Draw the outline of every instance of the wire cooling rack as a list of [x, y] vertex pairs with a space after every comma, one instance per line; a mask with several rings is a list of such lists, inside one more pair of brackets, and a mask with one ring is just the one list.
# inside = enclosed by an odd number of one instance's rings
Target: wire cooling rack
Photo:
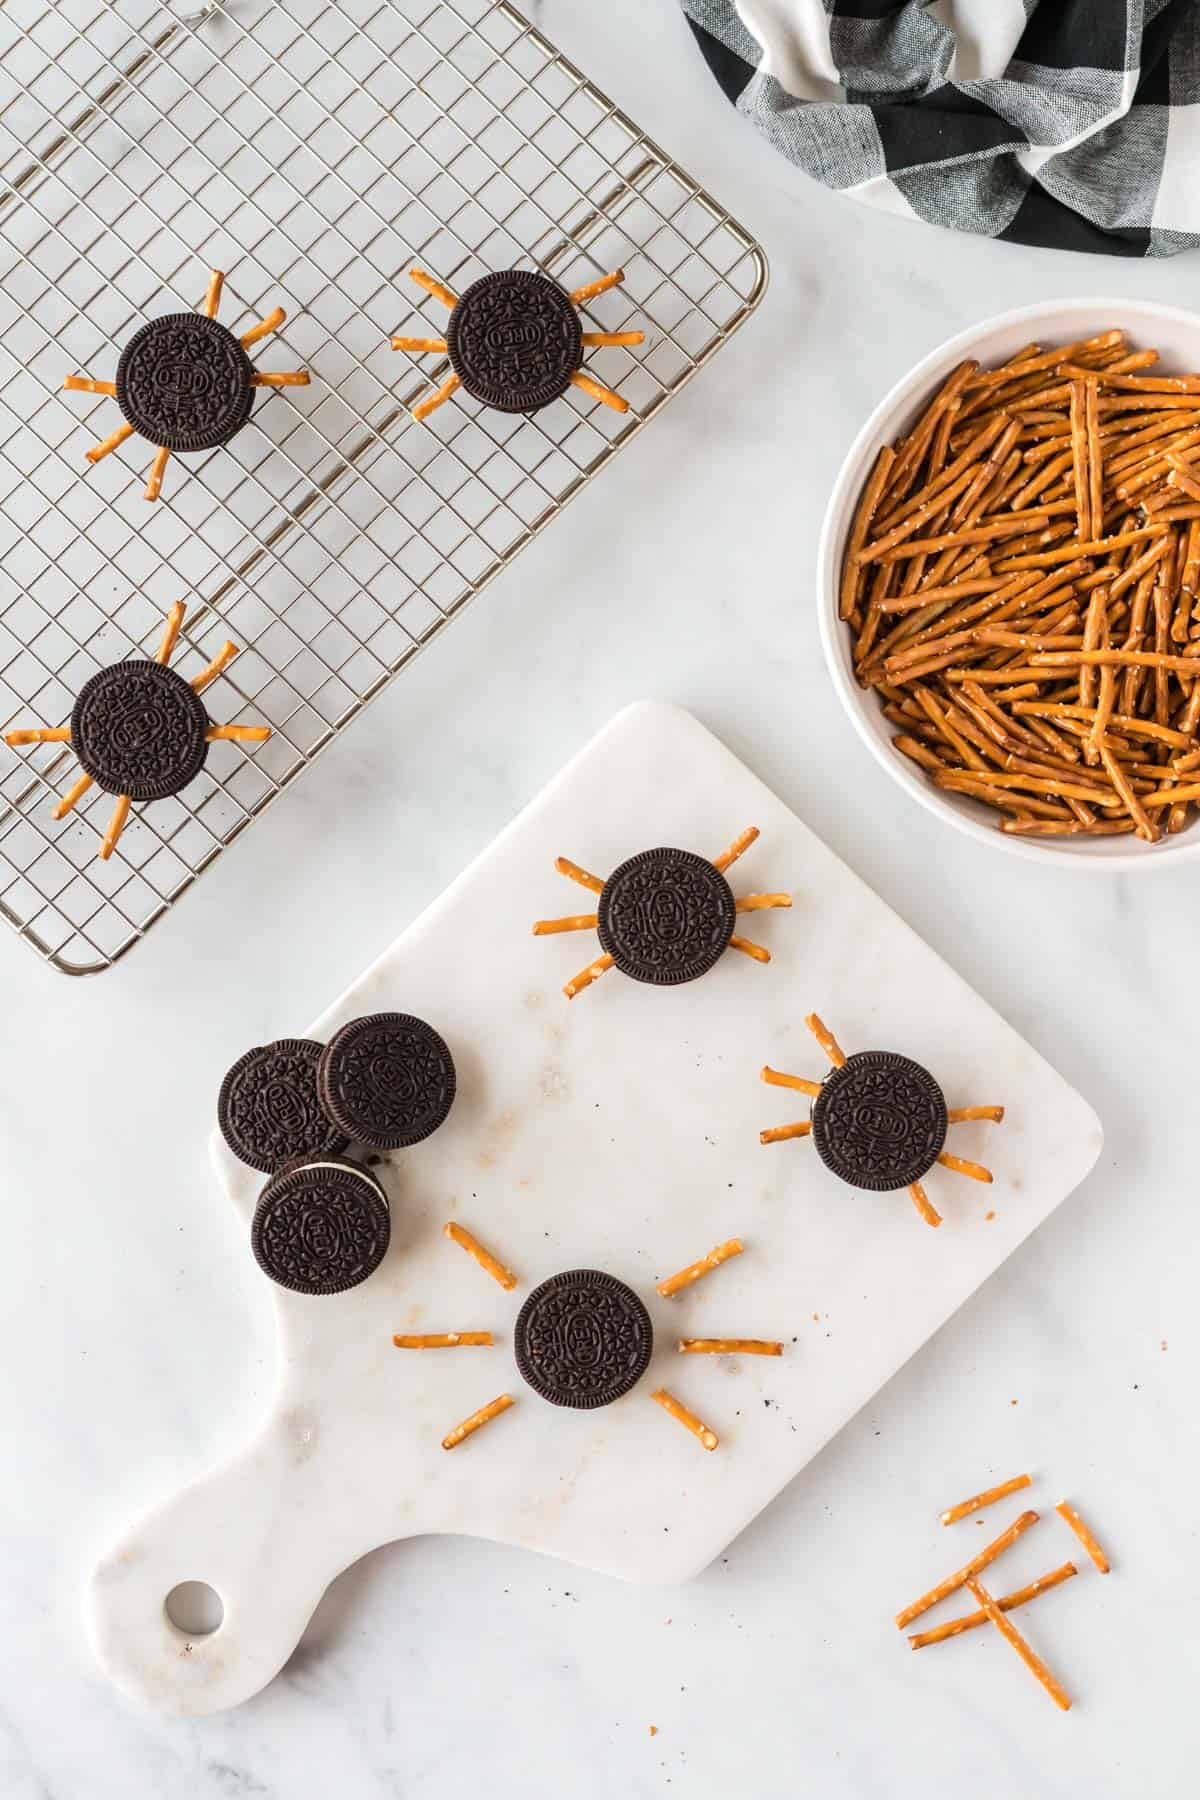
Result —
[[[61, 744], [18, 755], [0, 746], [0, 914], [64, 973], [93, 973], [116, 962], [344, 725], [610, 460], [750, 314], [766, 286], [765, 259], [747, 232], [511, 7], [485, 0], [221, 0], [191, 11], [145, 0], [9, 0], [0, 11], [0, 725], [66, 722], [76, 690], [99, 666], [152, 648], [166, 607], [185, 597], [190, 615], [175, 665], [191, 676], [228, 636], [245, 648], [206, 701], [215, 720], [269, 722], [275, 735], [251, 755], [217, 742], [202, 775], [178, 797], [135, 811], [111, 862], [95, 859], [112, 800], [101, 793], [56, 825], [50, 811], [75, 770]], [[456, 400], [419, 426], [406, 410], [448, 371], [389, 349], [393, 331], [443, 331], [445, 317], [404, 278], [415, 261], [458, 290], [493, 267], [540, 266], [572, 289], [619, 265], [627, 279], [586, 308], [595, 328], [644, 328], [644, 346], [592, 353], [588, 369], [632, 403], [622, 416], [570, 392], [536, 416], [510, 416]], [[212, 267], [227, 272], [221, 319], [239, 331], [279, 303], [289, 312], [285, 328], [254, 353], [264, 368], [310, 367], [310, 388], [260, 391], [251, 422], [225, 450], [172, 461], [159, 503], [142, 499], [147, 445], [137, 437], [91, 469], [83, 453], [120, 421], [113, 401], [61, 390], [68, 371], [111, 380], [121, 346], [144, 317], [200, 305]]]

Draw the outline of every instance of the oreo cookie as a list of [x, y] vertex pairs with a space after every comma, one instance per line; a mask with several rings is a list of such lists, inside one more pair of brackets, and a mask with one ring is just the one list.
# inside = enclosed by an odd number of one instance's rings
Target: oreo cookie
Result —
[[105, 791], [143, 801], [162, 799], [185, 788], [201, 770], [206, 760], [209, 720], [201, 700], [186, 680], [169, 668], [149, 660], [130, 660], [101, 669], [84, 684], [75, 702], [70, 724], [72, 748], [85, 772]]
[[251, 1244], [257, 1263], [273, 1282], [296, 1292], [314, 1296], [335, 1294], [353, 1288], [368, 1278], [384, 1258], [390, 1239], [390, 1211], [383, 1187], [370, 1171], [344, 1158], [299, 1160], [279, 1171], [263, 1190], [252, 1221]]
[[904, 1055], [886, 1051], [868, 1051], [853, 1055], [826, 1077], [812, 1107], [812, 1138], [822, 1162], [845, 1182], [861, 1189], [883, 1192], [905, 1188], [929, 1172], [944, 1147], [948, 1123], [947, 1106], [940, 1086], [924, 1067]]
[[350, 1141], [381, 1150], [408, 1147], [425, 1139], [445, 1121], [457, 1091], [455, 1067], [448, 1046], [432, 1026], [412, 1016], [399, 1013], [383, 1013], [353, 1020], [338, 1031], [323, 1051], [317, 1070], [319, 1100], [328, 1117]]
[[219, 1092], [217, 1112], [219, 1127], [227, 1145], [244, 1164], [268, 1174], [295, 1157], [338, 1156], [347, 1146], [346, 1136], [326, 1117], [318, 1097], [316, 1073], [323, 1046], [313, 1041], [285, 1039], [249, 1050], [228, 1070]]
[[582, 360], [583, 349], [580, 319], [566, 292], [541, 273], [519, 270], [489, 272], [467, 288], [450, 314], [446, 335], [449, 360], [465, 391], [481, 403], [509, 413], [526, 413], [540, 409], [564, 394]]
[[734, 897], [727, 881], [711, 862], [692, 852], [660, 847], [639, 853], [620, 865], [605, 882], [598, 903], [598, 936], [602, 949], [625, 975], [657, 985], [674, 985], [696, 979], [709, 971], [728, 947], [737, 920]]
[[201, 452], [227, 443], [249, 419], [254, 396], [252, 364], [238, 339], [222, 324], [199, 313], [177, 313], [150, 320], [133, 335], [120, 356], [116, 377], [116, 399], [127, 422], [152, 443], [175, 452]]
[[653, 1330], [649, 1314], [641, 1299], [624, 1283], [605, 1272], [583, 1269], [556, 1274], [534, 1289], [519, 1311], [514, 1332], [515, 1359], [520, 1376], [541, 1396], [555, 1405], [587, 1410], [609, 1404], [631, 1390], [646, 1370], [653, 1348]]

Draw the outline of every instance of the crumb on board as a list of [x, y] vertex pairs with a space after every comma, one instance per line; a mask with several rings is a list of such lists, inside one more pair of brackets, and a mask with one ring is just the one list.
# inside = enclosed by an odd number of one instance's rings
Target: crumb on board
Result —
[[648, 1728], [649, 1735], [652, 1737], [657, 1735], [658, 1727], [651, 1723]]
[[991, 1221], [995, 1219], [996, 1215], [995, 1210], [989, 1210], [984, 1215], [986, 1221]]

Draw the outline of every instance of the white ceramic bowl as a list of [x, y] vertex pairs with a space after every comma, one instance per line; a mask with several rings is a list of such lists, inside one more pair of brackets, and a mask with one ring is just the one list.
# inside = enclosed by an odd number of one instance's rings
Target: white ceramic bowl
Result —
[[1200, 316], [1177, 308], [1129, 300], [1081, 299], [1041, 303], [994, 316], [958, 334], [918, 363], [882, 400], [857, 436], [837, 477], [823, 521], [818, 557], [818, 601], [822, 641], [832, 681], [852, 724], [877, 761], [916, 802], [944, 821], [984, 843], [1032, 860], [1100, 871], [1144, 870], [1200, 856], [1200, 820], [1152, 846], [1128, 837], [1041, 839], [1014, 836], [997, 830], [997, 814], [980, 803], [935, 787], [919, 768], [892, 747], [893, 728], [884, 717], [875, 693], [862, 690], [853, 675], [849, 629], [838, 618], [838, 589], [843, 550], [857, 500], [879, 446], [894, 441], [911, 426], [942, 379], [965, 357], [974, 357], [985, 366], [1003, 361], [1028, 341], [1036, 340], [1049, 348], [1117, 326], [1126, 331], [1134, 348], [1152, 347], [1161, 351], [1163, 373], [1200, 370]]

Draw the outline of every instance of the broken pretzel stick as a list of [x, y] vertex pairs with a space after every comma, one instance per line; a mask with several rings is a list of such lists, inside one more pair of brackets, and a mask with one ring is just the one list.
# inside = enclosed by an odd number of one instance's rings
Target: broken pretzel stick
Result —
[[763, 964], [770, 962], [771, 958], [770, 952], [764, 947], [744, 938], [739, 935], [733, 935], [729, 940], [729, 947], [736, 950], [754, 960]]
[[451, 290], [419, 267], [413, 267], [409, 272], [409, 277], [418, 285], [431, 295], [441, 301], [447, 308], [452, 309], [458, 304], [458, 296]]
[[582, 286], [571, 292], [569, 296], [572, 303], [577, 307], [624, 281], [624, 269], [617, 269], [596, 280]]
[[441, 337], [422, 337], [399, 335], [392, 338], [391, 346], [394, 351], [407, 351], [420, 354], [431, 353], [445, 353], [448, 348], [446, 339]]
[[591, 985], [614, 965], [613, 955], [605, 954], [596, 959], [564, 985], [563, 991], [568, 999], [572, 999]]
[[806, 1137], [811, 1134], [812, 1126], [811, 1121], [800, 1121], [760, 1131], [760, 1143], [764, 1145]]
[[598, 914], [577, 915], [536, 921], [532, 927], [533, 935], [544, 935], [588, 929], [594, 929], [598, 923]]
[[210, 726], [206, 733], [206, 742], [228, 741], [241, 742], [265, 742], [273, 735], [270, 727], [232, 724]]
[[943, 1526], [948, 1526], [1014, 1493], [1031, 1485], [1031, 1477], [1027, 1472], [981, 1492], [941, 1513], [940, 1521]]
[[12, 747], [20, 747], [37, 743], [68, 743], [71, 739], [70, 726], [55, 728], [41, 728], [15, 729], [5, 734], [4, 742]]
[[781, 1342], [773, 1340], [745, 1339], [713, 1339], [680, 1339], [677, 1348], [680, 1353], [691, 1354], [742, 1354], [766, 1356], [782, 1356], [783, 1347]]
[[587, 394], [593, 399], [620, 413], [629, 411], [629, 402], [622, 396], [605, 386], [581, 370], [575, 370], [570, 377], [571, 384]]
[[593, 892], [598, 894], [602, 892], [604, 884], [601, 879], [593, 875], [565, 857], [558, 856], [555, 860], [555, 867], [558, 872]]
[[286, 311], [281, 307], [276, 307], [253, 327], [241, 336], [240, 341], [243, 348], [248, 348], [280, 327], [286, 320]]
[[645, 335], [641, 329], [617, 332], [596, 331], [582, 333], [582, 344], [587, 347], [622, 347], [638, 345], [644, 341]]
[[992, 1184], [993, 1179], [991, 1172], [981, 1165], [968, 1161], [944, 1151], [937, 1158], [938, 1163], [955, 1172], [982, 1183]]
[[128, 795], [120, 795], [108, 827], [97, 853], [99, 858], [106, 861], [110, 858], [119, 840], [129, 815], [131, 800]]
[[164, 628], [163, 635], [155, 655], [155, 661], [164, 667], [168, 664], [175, 648], [186, 614], [186, 607], [184, 601], [178, 601], [173, 604], [168, 613]]
[[705, 1256], [657, 1284], [657, 1292], [663, 1297], [672, 1297], [733, 1257], [742, 1253], [744, 1248], [740, 1239], [733, 1238], [716, 1247]]
[[451, 397], [461, 384], [460, 378], [453, 373], [437, 390], [413, 407], [411, 415], [415, 422], [421, 422]]
[[85, 774], [80, 777], [59, 801], [53, 810], [52, 817], [57, 821], [65, 817], [71, 812], [93, 784], [93, 778]]
[[307, 369], [278, 372], [255, 372], [252, 377], [253, 385], [263, 387], [283, 387], [309, 385], [311, 377]]
[[452, 1429], [442, 1440], [442, 1449], [451, 1450], [492, 1420], [513, 1406], [514, 1400], [505, 1392], [475, 1412]]
[[911, 1183], [908, 1188], [909, 1195], [924, 1221], [930, 1226], [935, 1228], [941, 1225], [942, 1218], [930, 1202], [920, 1180]]
[[947, 1116], [949, 1123], [965, 1122], [979, 1120], [989, 1120], [993, 1122], [1001, 1122], [1006, 1114], [1003, 1106], [984, 1106], [972, 1106], [954, 1109], [949, 1109]]
[[1056, 1510], [1070, 1527], [1086, 1550], [1100, 1573], [1107, 1574], [1111, 1567], [1109, 1560], [1090, 1529], [1073, 1506], [1064, 1500], [1056, 1504]]
[[651, 1398], [661, 1406], [668, 1414], [692, 1433], [706, 1451], [714, 1451], [718, 1446], [719, 1440], [716, 1433], [663, 1387], [651, 1393]]
[[757, 839], [760, 834], [759, 828], [752, 826], [747, 828], [718, 856], [713, 859], [713, 866], [718, 872], [723, 873], [736, 862]]
[[452, 1220], [444, 1226], [444, 1234], [470, 1255], [482, 1269], [508, 1291], [517, 1285], [517, 1277], [509, 1270], [465, 1228]]
[[802, 1092], [814, 1097], [821, 1092], [822, 1084], [818, 1082], [772, 1069], [770, 1066], [764, 1066], [760, 1073], [760, 1079], [767, 1084], [786, 1088]]
[[[1066, 1562], [1054, 1570], [1007, 1595], [997, 1598], [996, 1605], [1002, 1612], [1009, 1612], [1016, 1609], [1075, 1576], [1079, 1572], [1073, 1563]], [[980, 1610], [959, 1617], [927, 1631], [909, 1636], [910, 1645], [914, 1650], [944, 1641], [990, 1622], [987, 1612]]]
[[219, 270], [212, 270], [204, 302], [201, 310], [205, 316], [211, 319], [215, 319], [218, 311], [225, 277], [223, 272]]
[[156, 501], [160, 496], [163, 477], [171, 454], [168, 448], [160, 446], [153, 461], [144, 494], [146, 501]]
[[958, 1571], [937, 1584], [919, 1599], [902, 1610], [896, 1617], [896, 1625], [902, 1630], [913, 1620], [959, 1589], [988, 1566], [1039, 1519], [1037, 1511], [1029, 1510], [1019, 1515], [1009, 1527], [974, 1556]]
[[419, 1335], [395, 1334], [392, 1340], [395, 1347], [412, 1350], [475, 1346], [492, 1346], [493, 1337], [490, 1331], [469, 1331]]
[[1066, 1692], [1045, 1664], [1002, 1611], [988, 1591], [972, 1576], [967, 1579], [965, 1584], [987, 1616], [1043, 1686], [1060, 1709], [1065, 1711], [1070, 1709], [1071, 1702]]
[[115, 398], [116, 382], [95, 380], [70, 373], [64, 379], [63, 386], [65, 391], [83, 391]]
[[833, 1034], [828, 1029], [815, 1011], [806, 1017], [805, 1022], [831, 1062], [837, 1067], [843, 1066], [846, 1061], [845, 1055]]
[[769, 894], [754, 894], [743, 896], [735, 901], [735, 912], [740, 913], [776, 908], [790, 908], [792, 904], [792, 896], [787, 893], [771, 893]]
[[196, 677], [192, 678], [190, 685], [197, 694], [202, 693], [224, 670], [239, 653], [238, 647], [230, 641], [226, 641], [217, 654], [210, 662]]
[[93, 466], [117, 448], [133, 434], [134, 428], [131, 424], [126, 423], [119, 427], [107, 438], [98, 444], [91, 447], [86, 453], [86, 458]]

